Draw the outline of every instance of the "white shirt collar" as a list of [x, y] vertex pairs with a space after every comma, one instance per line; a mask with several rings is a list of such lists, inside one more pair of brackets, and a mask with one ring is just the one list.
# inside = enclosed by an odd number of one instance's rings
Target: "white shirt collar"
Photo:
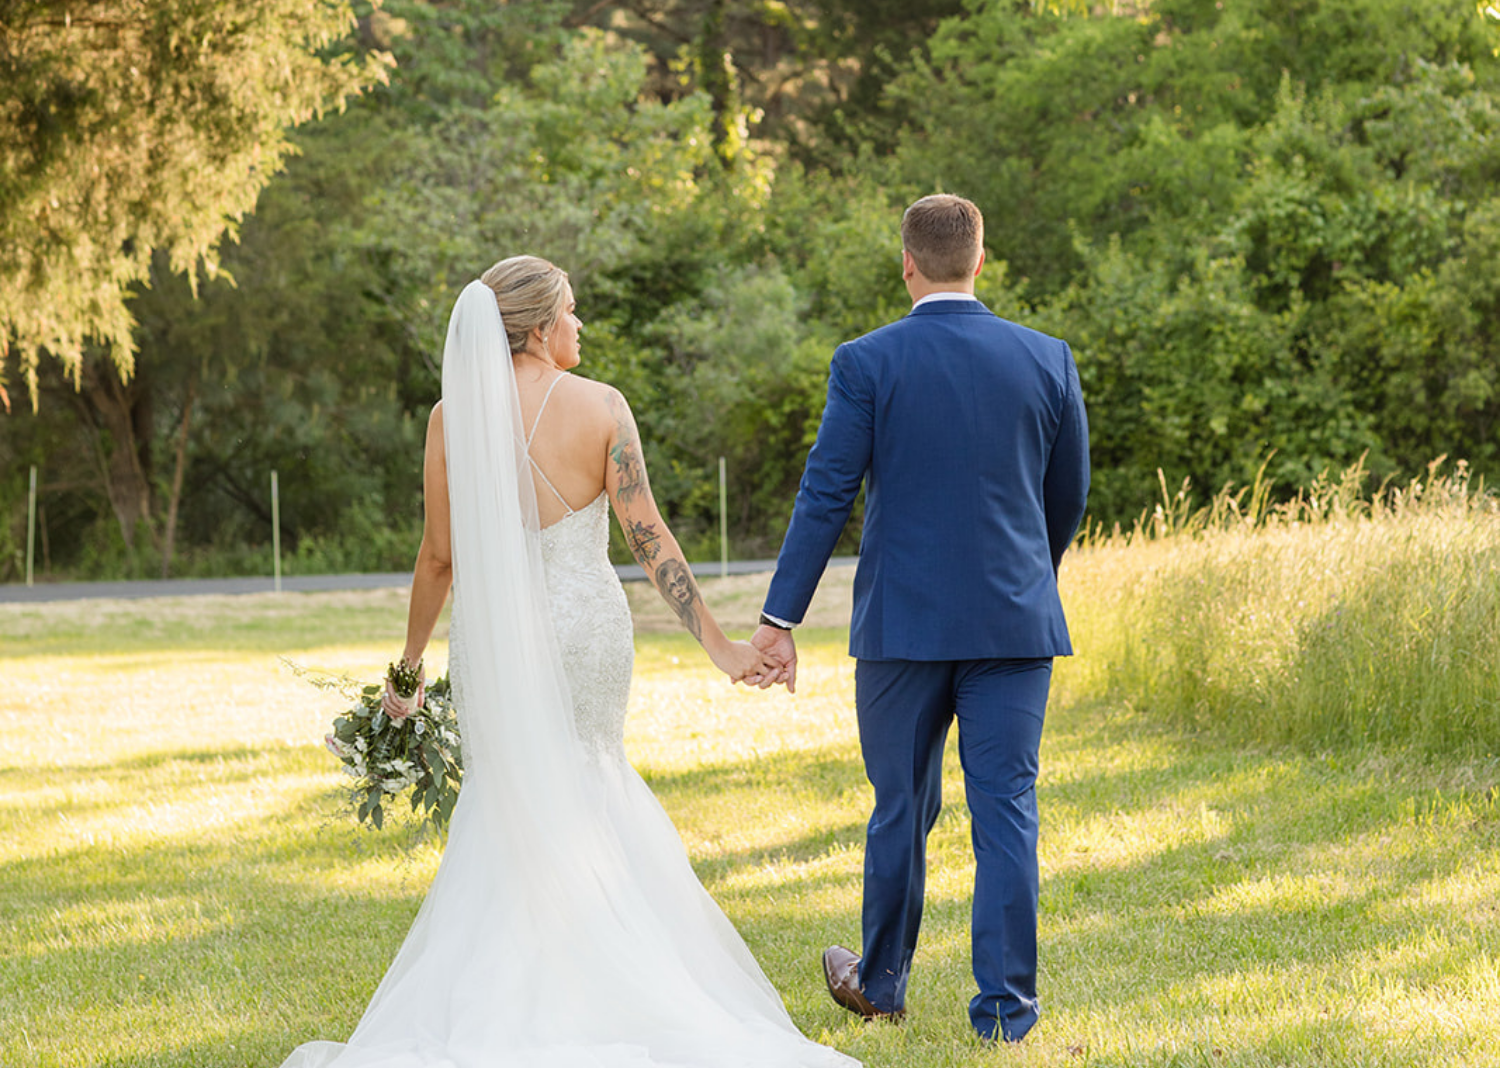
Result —
[[913, 309], [920, 307], [930, 302], [961, 300], [978, 302], [978, 297], [965, 292], [949, 291], [938, 291], [925, 295], [913, 304]]

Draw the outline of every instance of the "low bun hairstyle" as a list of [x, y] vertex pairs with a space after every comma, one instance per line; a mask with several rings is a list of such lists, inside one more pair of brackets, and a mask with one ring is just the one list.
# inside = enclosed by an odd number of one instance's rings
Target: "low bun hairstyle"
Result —
[[545, 336], [566, 310], [568, 274], [545, 259], [529, 255], [520, 255], [507, 258], [495, 264], [481, 276], [481, 281], [494, 292], [512, 353], [529, 350], [533, 330], [540, 330]]

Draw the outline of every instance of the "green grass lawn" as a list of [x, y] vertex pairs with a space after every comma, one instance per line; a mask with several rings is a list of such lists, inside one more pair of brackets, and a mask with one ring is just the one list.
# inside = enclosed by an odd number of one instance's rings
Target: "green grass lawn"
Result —
[[[853, 727], [853, 672], [838, 625], [849, 573], [832, 573], [819, 626], [799, 633], [804, 656], [798, 695], [749, 693], [720, 682], [690, 639], [664, 630], [636, 588], [641, 624], [629, 740], [630, 754], [671, 813], [703, 881], [739, 926], [803, 1030], [880, 1068], [1004, 1065], [1435, 1066], [1500, 1064], [1500, 765], [1492, 758], [1409, 757], [1390, 750], [1257, 748], [1163, 727], [1144, 702], [1105, 699], [1082, 661], [1061, 663], [1042, 758], [1041, 1023], [1021, 1048], [982, 1049], [968, 1036], [968, 906], [972, 869], [957, 757], [950, 753], [947, 804], [931, 841], [928, 910], [904, 1025], [863, 1025], [828, 1001], [816, 962], [827, 943], [857, 945], [863, 824], [870, 803]], [[401, 591], [0, 607], [0, 1066], [276, 1066], [299, 1041], [347, 1036], [404, 934], [438, 862], [439, 845], [396, 830], [361, 832], [342, 805], [339, 766], [320, 741], [341, 700], [297, 680], [278, 659], [374, 678], [398, 649], [405, 616]], [[753, 617], [757, 580], [726, 580], [705, 590], [731, 626]]]

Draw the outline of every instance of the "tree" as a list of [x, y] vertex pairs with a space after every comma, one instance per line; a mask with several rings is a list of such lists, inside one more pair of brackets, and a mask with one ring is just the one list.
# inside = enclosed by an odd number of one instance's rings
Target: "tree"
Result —
[[758, 138], [788, 145], [801, 160], [835, 170], [843, 169], [851, 150], [873, 141], [885, 148], [899, 120], [890, 115], [882, 94], [886, 83], [905, 65], [908, 52], [921, 47], [943, 19], [959, 15], [965, 7], [962, 0], [575, 0], [570, 26], [593, 25], [641, 44], [653, 58], [649, 91], [667, 101], [697, 89], [709, 94], [716, 118], [716, 142], [744, 137], [749, 126]]
[[1080, 17], [1020, 0], [973, 0], [969, 17], [946, 22], [891, 95], [911, 117], [891, 173], [923, 189], [942, 188], [974, 197], [986, 214], [990, 262], [1004, 261], [1019, 279], [1025, 303], [1018, 316], [1073, 341], [1091, 410], [1094, 518], [1128, 520], [1157, 494], [1156, 470], [1209, 487], [1250, 480], [1270, 452], [1269, 475], [1289, 492], [1364, 455], [1377, 476], [1421, 471], [1439, 453], [1469, 459], [1480, 474], [1500, 473], [1492, 432], [1500, 423], [1500, 397], [1488, 289], [1497, 274], [1493, 192], [1500, 171], [1494, 31], [1469, 0], [1413, 4], [1402, 0], [1156, 0], [1127, 12]]
[[[0, 0], [0, 249], [0, 375], [12, 348], [35, 407], [38, 362], [44, 352], [61, 359], [76, 384], [82, 385], [85, 348], [92, 344], [107, 363], [96, 370], [101, 379], [129, 380], [134, 350], [128, 289], [147, 280], [155, 252], [164, 253], [172, 269], [194, 278], [216, 274], [216, 248], [246, 214], [291, 149], [285, 129], [322, 113], [384, 77], [385, 56], [327, 49], [353, 27], [348, 0], [65, 0]], [[139, 496], [141, 486], [125, 486], [121, 499]], [[112, 422], [134, 414], [115, 411]]]
[[1031, 299], [1043, 300], [1065, 288], [1084, 267], [1074, 235], [1098, 245], [1119, 234], [1126, 249], [1188, 268], [1196, 246], [1233, 207], [1233, 197], [1255, 152], [1249, 135], [1276, 114], [1284, 72], [1310, 96], [1350, 106], [1381, 88], [1409, 81], [1420, 63], [1468, 65], [1481, 92], [1494, 89], [1500, 77], [1493, 55], [1494, 35], [1469, 0], [1247, 0], [1157, 0], [1134, 11], [1085, 18], [1048, 15], [1027, 0], [973, 0], [970, 16], [945, 22], [931, 40], [931, 62], [922, 62], [893, 85], [891, 96], [908, 117], [896, 173], [923, 189], [941, 187], [971, 196], [985, 212], [992, 250], [1027, 281]]

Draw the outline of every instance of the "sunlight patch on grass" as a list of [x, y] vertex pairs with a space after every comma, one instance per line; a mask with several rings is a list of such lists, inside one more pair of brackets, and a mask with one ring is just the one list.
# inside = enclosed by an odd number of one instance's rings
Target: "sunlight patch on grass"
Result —
[[[241, 829], [260, 823], [268, 812], [281, 810], [327, 792], [327, 768], [298, 775], [270, 774], [273, 761], [264, 759], [236, 762], [238, 774], [187, 784], [153, 772], [87, 777], [72, 785], [53, 784], [28, 793], [23, 785], [20, 791], [0, 796], [0, 809], [17, 810], [27, 825], [37, 820], [36, 810], [52, 810], [53, 820], [45, 821], [51, 850], [58, 851], [95, 846], [131, 850], [150, 848], [152, 843], [182, 837], [203, 837], [207, 831], [233, 839]], [[0, 843], [0, 859], [10, 855], [6, 846]]]
[[1236, 914], [1246, 912], [1272, 913], [1279, 912], [1293, 913], [1309, 909], [1326, 908], [1332, 903], [1351, 900], [1359, 895], [1360, 890], [1338, 874], [1297, 875], [1283, 872], [1246, 879], [1215, 890], [1207, 900], [1197, 905], [1195, 910], [1201, 914]]
[[[0, 710], [0, 766], [69, 767], [106, 763], [165, 750], [212, 751], [226, 747], [299, 746], [322, 737], [348, 700], [336, 692], [319, 690], [298, 678], [274, 654], [174, 650], [152, 653], [117, 654], [97, 653], [82, 657], [42, 656], [5, 662], [11, 687]], [[376, 681], [386, 667], [380, 651], [358, 646], [322, 646], [287, 653], [303, 665], [349, 675], [357, 681]], [[447, 650], [438, 645], [432, 659], [444, 663]]]
[[174, 895], [81, 903], [54, 910], [40, 920], [30, 932], [21, 950], [35, 957], [58, 950], [88, 950], [203, 937], [232, 925], [233, 915], [205, 916], [202, 899]]
[[1480, 927], [1500, 922], [1500, 858], [1491, 853], [1475, 857], [1461, 869], [1450, 871], [1419, 882], [1385, 906], [1393, 917], [1403, 910], [1409, 915], [1442, 916], [1447, 924]]
[[637, 641], [638, 656], [627, 721], [627, 751], [636, 766], [654, 771], [698, 766], [705, 763], [752, 762], [762, 754], [847, 744], [853, 736], [853, 663], [844, 652], [842, 640], [815, 632], [799, 636], [799, 683], [796, 695], [779, 687], [764, 691], [731, 685], [713, 669], [700, 649], [684, 635]]
[[1208, 844], [1222, 841], [1230, 834], [1227, 824], [1221, 815], [1205, 808], [1168, 804], [1145, 811], [1101, 813], [1062, 823], [1048, 820], [1055, 841], [1068, 843], [1068, 852], [1060, 855], [1054, 848], [1047, 851], [1047, 870], [1060, 873], [1080, 869], [1095, 871], [1131, 868], [1148, 862], [1154, 857], [1191, 845]]

